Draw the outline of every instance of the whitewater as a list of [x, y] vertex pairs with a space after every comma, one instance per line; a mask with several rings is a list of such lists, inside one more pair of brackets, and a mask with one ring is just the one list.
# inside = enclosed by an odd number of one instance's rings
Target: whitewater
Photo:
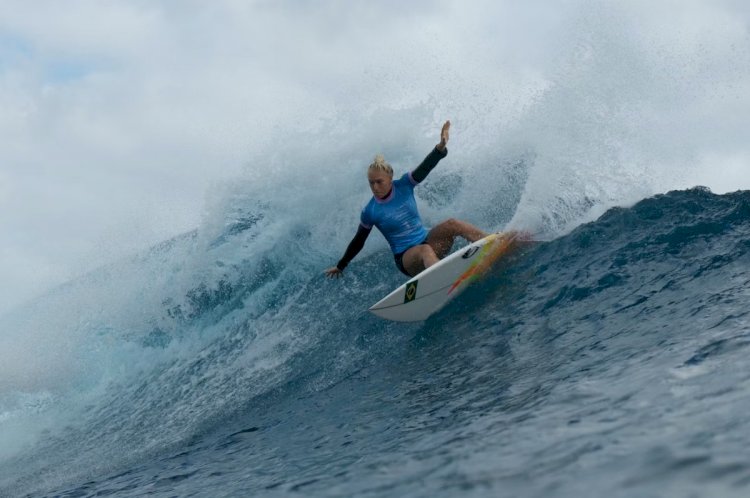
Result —
[[[316, 102], [284, 109], [276, 123], [260, 126], [242, 176], [207, 188], [203, 218], [194, 229], [94, 269], [0, 316], [0, 496], [632, 496], [746, 496], [750, 491], [750, 320], [750, 186], [747, 112], [750, 108], [750, 15], [736, 2], [608, 5], [573, 1], [549, 10], [487, 3], [473, 15], [446, 1], [446, 14], [363, 53], [338, 41], [330, 58], [348, 70], [369, 55], [367, 70], [313, 81]], [[437, 142], [440, 123], [453, 122], [449, 154], [415, 192], [426, 226], [454, 216], [489, 230], [517, 229], [531, 232], [537, 242], [503, 261], [446, 308], [421, 324], [390, 323], [367, 313], [367, 308], [403, 282], [382, 237], [375, 232], [340, 280], [326, 280], [322, 271], [336, 263], [356, 230], [360, 210], [370, 195], [363, 172], [376, 152], [384, 154], [399, 175], [416, 166]], [[523, 58], [508, 47], [513, 38], [530, 43]], [[508, 31], [497, 35], [495, 19]]]

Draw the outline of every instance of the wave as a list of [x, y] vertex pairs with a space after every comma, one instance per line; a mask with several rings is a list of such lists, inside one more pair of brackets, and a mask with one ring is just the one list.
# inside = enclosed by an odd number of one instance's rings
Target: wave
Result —
[[[300, 251], [306, 236], [299, 230], [263, 250], [246, 249], [261, 240], [268, 214], [260, 209], [236, 218], [217, 236], [190, 233], [153, 248], [148, 254], [102, 269], [64, 287], [6, 319], [2, 329], [12, 332], [5, 340], [0, 410], [4, 444], [2, 488], [29, 483], [30, 476], [46, 475], [40, 486], [75, 476], [80, 479], [133, 465], [181, 446], [203, 434], [214, 432], [264, 398], [273, 411], [273, 393], [292, 398], [319, 392], [346, 379], [366, 364], [379, 361], [417, 336], [460, 338], [478, 331], [487, 335], [485, 347], [513, 344], [513, 353], [539, 363], [523, 372], [554, 387], [597, 370], [627, 370], [634, 357], [693, 348], [677, 369], [685, 370], [735, 352], [747, 345], [747, 312], [742, 309], [750, 280], [750, 191], [716, 195], [702, 188], [654, 196], [627, 208], [616, 208], [562, 237], [539, 244], [507, 262], [445, 310], [423, 324], [406, 325], [380, 321], [366, 312], [367, 307], [401, 281], [386, 251], [380, 249], [359, 259], [342, 282], [326, 281], [321, 275], [322, 261], [304, 262], [309, 253], [287, 261], [290, 246]], [[631, 370], [624, 378], [639, 376]]]

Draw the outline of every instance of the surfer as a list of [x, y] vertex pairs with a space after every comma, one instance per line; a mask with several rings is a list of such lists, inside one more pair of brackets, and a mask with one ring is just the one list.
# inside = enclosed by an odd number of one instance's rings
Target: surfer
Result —
[[450, 121], [446, 121], [441, 130], [440, 141], [417, 168], [394, 181], [392, 167], [387, 163], [382, 155], [377, 155], [373, 163], [368, 167], [367, 177], [373, 196], [361, 213], [358, 230], [339, 262], [333, 267], [324, 271], [329, 278], [341, 277], [344, 269], [361, 250], [373, 227], [377, 227], [387, 240], [394, 255], [396, 265], [402, 273], [411, 277], [436, 263], [448, 254], [457, 235], [473, 243], [488, 234], [466, 222], [451, 218], [438, 224], [428, 232], [423, 226], [417, 207], [413, 191], [415, 186], [422, 182], [441, 159], [447, 155], [447, 144], [449, 137]]

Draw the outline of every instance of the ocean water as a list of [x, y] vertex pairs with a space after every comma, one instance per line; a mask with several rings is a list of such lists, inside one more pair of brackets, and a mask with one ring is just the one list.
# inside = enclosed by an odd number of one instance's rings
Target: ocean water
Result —
[[[310, 80], [315, 107], [283, 108], [283, 123], [260, 130], [243, 177], [208, 189], [204, 217], [195, 229], [127, 258], [111, 262], [0, 316], [0, 496], [210, 496], [557, 496], [750, 496], [750, 314], [750, 197], [747, 158], [750, 64], [747, 8], [739, 2], [630, 2], [618, 5], [573, 0], [555, 8], [533, 2], [524, 7], [489, 1], [472, 10], [447, 1], [431, 22], [393, 28], [360, 70], [362, 36], [351, 36], [351, 52], [305, 5], [293, 5], [312, 16], [303, 29], [322, 30], [340, 72]], [[538, 242], [500, 263], [449, 306], [423, 323], [401, 324], [376, 319], [366, 309], [403, 281], [383, 240], [375, 231], [342, 280], [325, 280], [322, 270], [336, 263], [356, 229], [359, 211], [369, 197], [363, 171], [373, 155], [382, 152], [400, 174], [415, 166], [436, 142], [441, 122], [453, 121], [449, 155], [416, 191], [426, 225], [453, 216], [490, 230], [528, 229]], [[351, 18], [344, 34], [371, 33]]]
[[[750, 191], [720, 195], [698, 188], [650, 197], [628, 208], [617, 208], [559, 238], [534, 245], [504, 262], [447, 308], [423, 323], [406, 325], [378, 320], [365, 307], [398, 282], [395, 274], [382, 277], [390, 256], [382, 251], [368, 257], [341, 282], [327, 282], [318, 274], [299, 276], [268, 255], [232, 280], [189, 290], [182, 303], [162, 302], [163, 325], [149, 319], [127, 331], [92, 317], [68, 325], [84, 329], [85, 339], [67, 351], [50, 351], [44, 367], [69, 354], [85, 364], [67, 380], [57, 389], [3, 397], [3, 437], [20, 439], [13, 455], [4, 457], [1, 488], [7, 496], [295, 496], [601, 496], [745, 496], [750, 488], [750, 365], [746, 360], [750, 344], [747, 301], [750, 290]], [[196, 235], [189, 235], [131, 264], [137, 267], [196, 243]], [[91, 280], [60, 294], [87, 293]], [[259, 231], [259, 223], [248, 222], [241, 234]], [[32, 426], [38, 432], [32, 441], [23, 440]], [[90, 275], [101, 292], [103, 275]]]

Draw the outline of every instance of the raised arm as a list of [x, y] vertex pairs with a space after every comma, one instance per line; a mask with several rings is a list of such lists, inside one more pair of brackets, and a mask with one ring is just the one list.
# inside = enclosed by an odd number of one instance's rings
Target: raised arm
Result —
[[447, 144], [449, 137], [450, 121], [446, 121], [441, 130], [441, 140], [416, 169], [412, 171], [411, 176], [416, 183], [422, 182], [441, 159], [447, 155]]
[[339, 261], [336, 266], [325, 270], [325, 274], [330, 278], [337, 278], [342, 276], [344, 269], [355, 256], [360, 252], [363, 247], [365, 242], [371, 231], [371, 228], [368, 229], [361, 225], [359, 225], [358, 231], [348, 246], [343, 257]]

